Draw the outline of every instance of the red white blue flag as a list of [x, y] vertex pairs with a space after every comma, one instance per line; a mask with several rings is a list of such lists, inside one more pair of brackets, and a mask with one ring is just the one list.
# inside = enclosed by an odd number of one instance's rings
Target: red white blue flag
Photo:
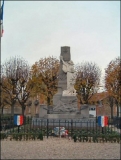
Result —
[[2, 7], [1, 5], [0, 12], [0, 22], [1, 34], [1, 38], [3, 35], [4, 30], [3, 27], [3, 16], [4, 4], [4, 0], [3, 0]]
[[98, 125], [102, 127], [107, 126], [108, 126], [108, 117], [106, 116], [99, 116], [98, 119]]
[[14, 124], [18, 126], [23, 124], [23, 115], [14, 115]]

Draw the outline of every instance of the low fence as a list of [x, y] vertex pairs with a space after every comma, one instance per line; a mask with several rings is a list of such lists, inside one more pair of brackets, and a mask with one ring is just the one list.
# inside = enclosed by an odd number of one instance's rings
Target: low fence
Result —
[[[88, 135], [92, 134], [99, 134], [97, 135], [104, 134], [111, 134], [115, 133], [120, 134], [119, 130], [120, 126], [120, 120], [116, 119], [113, 119], [113, 120], [109, 118], [108, 125], [109, 126], [103, 127], [98, 126], [97, 120], [97, 116], [96, 118], [88, 119], [70, 119], [66, 120], [62, 119], [44, 119], [36, 118], [24, 117], [24, 123], [22, 126], [18, 126], [14, 125], [13, 117], [3, 117], [5, 116], [1, 117], [1, 121], [0, 128], [1, 132], [4, 132], [10, 134], [18, 132], [25, 133], [29, 133], [34, 132], [35, 134], [39, 132], [42, 132], [45, 137], [46, 135], [47, 139], [49, 136], [60, 136], [61, 134], [61, 127], [64, 127], [66, 131], [67, 129], [68, 131], [68, 136], [72, 136], [71, 137], [75, 134], [84, 134]], [[59, 129], [58, 135], [57, 134], [55, 135], [53, 131], [57, 126]]]

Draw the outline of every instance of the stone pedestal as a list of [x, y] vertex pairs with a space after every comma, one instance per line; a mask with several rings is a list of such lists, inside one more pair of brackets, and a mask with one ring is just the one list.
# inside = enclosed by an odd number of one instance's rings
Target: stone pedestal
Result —
[[62, 87], [58, 87], [58, 91], [53, 97], [53, 104], [56, 105], [61, 98], [62, 96]]
[[45, 118], [43, 117], [47, 116], [47, 106], [45, 104], [41, 104], [40, 106], [39, 113], [39, 117], [41, 118]]
[[[54, 106], [51, 106], [49, 107], [45, 105], [40, 105], [40, 109], [39, 116], [41, 118], [56, 119], [76, 119], [89, 118], [89, 106], [87, 105], [81, 105], [81, 109], [79, 111], [76, 107], [76, 104], [75, 107], [75, 111], [72, 111], [71, 109], [74, 109], [70, 106], [69, 106], [70, 108], [69, 107], [70, 110], [68, 111], [64, 111], [63, 112], [64, 108], [68, 108], [67, 106], [65, 107], [65, 105], [63, 109], [62, 107], [62, 110], [54, 110]], [[66, 102], [66, 97], [61, 98]], [[74, 100], [74, 98], [71, 99]]]
[[65, 114], [66, 113], [70, 113], [74, 112], [74, 113], [78, 111], [77, 101], [77, 97], [75, 96], [68, 96], [56, 95], [55, 98], [56, 98], [54, 102], [53, 109], [53, 113], [59, 113], [57, 114], [61, 113]]
[[54, 119], [76, 119], [89, 118], [89, 106], [83, 105], [80, 110], [81, 111], [71, 112], [66, 112], [62, 113], [64, 112], [56, 113], [54, 112], [50, 114], [48, 114], [43, 118]]

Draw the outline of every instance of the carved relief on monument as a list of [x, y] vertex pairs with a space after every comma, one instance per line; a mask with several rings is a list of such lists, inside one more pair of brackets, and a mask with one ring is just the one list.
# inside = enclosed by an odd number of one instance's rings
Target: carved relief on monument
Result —
[[76, 112], [77, 111], [77, 107], [76, 103], [77, 105], [77, 101], [78, 100], [74, 99], [72, 100], [71, 100], [67, 102], [66, 103], [61, 100], [58, 101], [58, 103], [53, 109], [54, 112], [58, 111], [59, 112], [64, 112], [62, 113], [67, 112]]
[[64, 71], [67, 75], [67, 90], [64, 90], [62, 95], [65, 96], [76, 96], [76, 90], [74, 88], [75, 81], [74, 76], [75, 71], [74, 70], [74, 64], [72, 60], [71, 62], [71, 60], [66, 62], [66, 61], [63, 60], [63, 56], [60, 56], [60, 60], [61, 60], [63, 64], [62, 67], [63, 73]]

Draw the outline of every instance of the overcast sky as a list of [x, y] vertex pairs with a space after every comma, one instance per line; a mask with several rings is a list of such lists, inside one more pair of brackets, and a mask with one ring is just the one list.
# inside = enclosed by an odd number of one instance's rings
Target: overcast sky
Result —
[[71, 58], [75, 64], [85, 61], [93, 62], [97, 63], [104, 73], [104, 68], [106, 68], [109, 62], [120, 55], [120, 1], [56, 1], [16, 1], [18, 2], [10, 1], [5, 1], [4, 8], [4, 34], [1, 41], [1, 47], [2, 45], [1, 54], [1, 61], [3, 62], [7, 60], [11, 57], [17, 55], [22, 57], [26, 60], [31, 64], [33, 64], [41, 58], [49, 56], [56, 56], [58, 59], [60, 55], [60, 50], [61, 46], [70, 46], [71, 54]]

